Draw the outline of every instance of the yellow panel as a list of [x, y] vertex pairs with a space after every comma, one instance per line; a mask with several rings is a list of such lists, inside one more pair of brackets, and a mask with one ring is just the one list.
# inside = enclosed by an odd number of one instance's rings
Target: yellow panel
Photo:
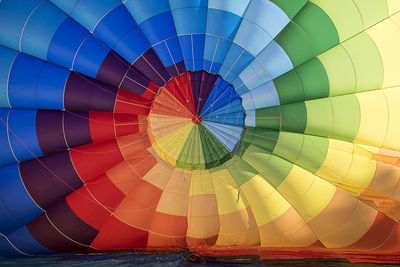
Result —
[[362, 144], [357, 144], [357, 146], [372, 153], [379, 154], [380, 148], [372, 146], [370, 146]]
[[292, 205], [299, 213], [306, 222], [310, 220], [320, 213], [329, 203], [332, 199], [336, 191], [336, 187], [320, 178], [296, 165], [295, 164], [291, 171], [284, 181], [279, 185], [278, 190]]
[[375, 171], [376, 167], [376, 161], [370, 160], [358, 155], [353, 155], [353, 160], [352, 158], [351, 166], [347, 174], [342, 181], [342, 185], [340, 187], [354, 195], [358, 195], [367, 188], [374, 176]]
[[[361, 146], [362, 145], [357, 144], [354, 146], [354, 150], [353, 153], [359, 155], [368, 159], [372, 159], [373, 153]], [[378, 148], [374, 148], [378, 150], [380, 149]]]
[[[399, 143], [400, 132], [400, 87], [394, 87], [396, 88], [384, 89], [383, 91], [385, 95], [388, 104], [389, 114], [389, 120], [388, 124], [387, 133], [383, 142], [383, 147], [395, 150], [400, 150], [400, 141]], [[398, 72], [400, 75], [400, 70]]]
[[227, 169], [225, 169], [212, 173], [211, 176], [217, 198], [218, 210], [219, 214], [226, 214], [231, 213], [245, 209], [249, 206], [247, 201], [244, 196], [238, 197], [240, 194], [239, 187]]
[[193, 170], [192, 173], [191, 183], [190, 190], [190, 195], [215, 194], [214, 186], [213, 185], [210, 172], [206, 170]]
[[388, 7], [389, 11], [389, 15], [391, 15], [399, 11], [400, 11], [400, 1], [398, 0], [387, 0]]
[[329, 146], [325, 160], [321, 167], [317, 172], [316, 175], [324, 178], [330, 181], [340, 181], [346, 174], [350, 167], [352, 158], [353, 144], [343, 141], [331, 139], [329, 141]]
[[255, 218], [257, 225], [261, 226], [272, 221], [286, 212], [290, 207], [290, 205], [275, 188], [271, 185], [260, 175], [256, 175], [240, 187], [247, 200], [250, 206]]
[[167, 185], [162, 194], [156, 210], [162, 213], [180, 216], [186, 216], [187, 212], [188, 202], [189, 198], [190, 180], [190, 174], [175, 169]]
[[356, 94], [360, 107], [360, 126], [358, 134], [354, 141], [355, 142], [375, 146], [381, 146], [384, 140], [386, 134], [388, 121], [388, 111], [387, 102], [384, 94], [379, 90], [374, 91], [366, 92]]
[[163, 161], [160, 161], [148, 172], [146, 174], [143, 178], [143, 180], [145, 180], [162, 190], [164, 190], [164, 189], [168, 182], [174, 170], [174, 167], [170, 165]]
[[205, 238], [213, 236], [218, 234], [219, 228], [219, 221], [217, 203], [215, 194], [210, 195], [201, 195], [189, 196], [188, 214], [187, 215], [188, 219], [188, 223], [187, 236], [198, 238]]
[[175, 165], [177, 157], [178, 157], [180, 152], [183, 147], [194, 124], [193, 123], [189, 123], [183, 127], [164, 137], [156, 141], [153, 145], [154, 150], [158, 153], [159, 156], [171, 164]]
[[398, 63], [400, 62], [400, 29], [395, 23], [395, 19], [389, 18], [371, 28], [366, 31], [372, 39], [376, 45], [382, 58], [382, 62], [384, 67], [384, 79], [382, 87], [384, 88], [398, 85], [400, 82], [399, 67]]

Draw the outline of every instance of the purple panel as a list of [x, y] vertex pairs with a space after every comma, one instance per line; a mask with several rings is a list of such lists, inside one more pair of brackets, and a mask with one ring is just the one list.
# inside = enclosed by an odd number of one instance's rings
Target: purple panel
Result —
[[173, 76], [177, 76], [186, 72], [187, 71], [185, 65], [184, 61], [180, 61], [182, 62], [179, 62], [166, 68], [169, 73]]
[[192, 91], [193, 97], [194, 102], [196, 110], [196, 113], [200, 112], [199, 108], [199, 102], [203, 100], [200, 100], [199, 97], [199, 93], [201, 82], [203, 77], [203, 73], [201, 72], [190, 72], [190, 78]]
[[[105, 58], [97, 73], [96, 79], [113, 86], [119, 88], [121, 82], [130, 66], [130, 64], [124, 59], [115, 52], [111, 50]], [[126, 88], [128, 90], [130, 89]]]
[[68, 204], [65, 199], [63, 199], [50, 208], [47, 212], [48, 216], [50, 220], [58, 230], [71, 239], [81, 244], [90, 245], [98, 233], [98, 231], [87, 224], [78, 217], [70, 208]]
[[56, 152], [65, 151], [67, 148], [64, 137], [62, 123], [62, 119], [63, 113], [60, 111], [44, 110], [40, 110], [37, 112], [36, 121], [37, 133], [39, 144], [41, 149], [44, 154], [48, 154]]
[[199, 98], [201, 98], [201, 100], [197, 109], [199, 113], [201, 111], [215, 84], [219, 76], [217, 75], [211, 74], [205, 71], [202, 71], [204, 76], [203, 75], [203, 80], [201, 83]]
[[95, 80], [89, 77], [75, 72], [71, 72], [67, 80], [65, 88], [64, 97], [64, 105], [67, 110], [76, 111], [88, 111], [92, 110], [109, 112], [113, 111], [113, 109], [118, 88], [114, 87], [111, 87]]
[[130, 77], [124, 79], [120, 87], [121, 89], [131, 88], [127, 91], [129, 91], [140, 96], [144, 93], [150, 83], [150, 80], [133, 67], [131, 67], [127, 73], [127, 77]]
[[168, 81], [171, 76], [167, 71], [161, 62], [158, 57], [154, 52], [152, 48], [145, 53], [136, 60], [132, 65], [152, 81], [159, 86], [164, 85]]
[[71, 252], [84, 251], [88, 252], [89, 248], [86, 247], [70, 240], [61, 234], [52, 224], [52, 223], [44, 213], [26, 225], [27, 228], [31, 234], [40, 244], [49, 249], [56, 252], [65, 252], [69, 251]]
[[89, 112], [65, 112], [63, 122], [64, 120], [64, 129], [65, 137], [67, 144], [70, 148], [92, 143], [90, 132], [89, 117]]
[[37, 204], [45, 210], [49, 208], [51, 204], [61, 199], [83, 185], [82, 181], [79, 177], [74, 168], [68, 152], [61, 152], [56, 154], [23, 162], [19, 166], [22, 179], [26, 188], [30, 195]]

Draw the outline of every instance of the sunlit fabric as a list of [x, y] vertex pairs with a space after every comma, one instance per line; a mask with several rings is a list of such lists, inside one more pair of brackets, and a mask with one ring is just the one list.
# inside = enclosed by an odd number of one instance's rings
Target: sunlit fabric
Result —
[[264, 258], [317, 257], [345, 257], [354, 261], [391, 261], [400, 250], [400, 0], [72, 0], [2, 0], [0, 4], [0, 256], [47, 254], [57, 252], [86, 252], [144, 249], [153, 250], [177, 250], [186, 248], [211, 255], [257, 254]]

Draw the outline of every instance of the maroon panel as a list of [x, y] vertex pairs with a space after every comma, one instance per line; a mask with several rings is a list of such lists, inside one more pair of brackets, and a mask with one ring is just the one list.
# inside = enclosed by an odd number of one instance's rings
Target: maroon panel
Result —
[[[98, 233], [98, 231], [81, 220], [71, 209], [65, 199], [63, 199], [49, 209], [47, 212], [48, 217], [55, 227], [65, 235], [71, 239], [79, 243], [86, 245], [90, 245]], [[89, 200], [94, 201], [93, 198]]]
[[77, 111], [102, 111], [109, 112], [113, 111], [113, 110], [118, 89], [114, 87], [109, 86], [99, 82], [89, 77], [75, 72], [71, 72], [67, 80], [65, 88], [64, 97], [64, 103], [66, 110]]
[[97, 79], [103, 82], [118, 88], [126, 73], [130, 66], [130, 63], [129, 63], [115, 52], [111, 50], [104, 60], [98, 71], [96, 78]]
[[83, 183], [76, 172], [69, 156], [69, 152], [61, 152], [56, 154], [23, 162], [19, 166], [22, 179], [26, 188], [30, 195], [37, 204], [45, 210], [49, 208], [51, 204], [61, 199], [83, 185]]
[[67, 143], [70, 148], [91, 143], [92, 141], [90, 133], [89, 114], [88, 112], [65, 112], [63, 120], [64, 122], [64, 128], [65, 138]]
[[124, 78], [120, 87], [121, 89], [129, 88], [128, 92], [129, 91], [140, 96], [143, 95], [144, 92], [147, 88], [150, 83], [150, 80], [133, 67], [131, 67], [127, 73], [127, 75], [125, 75], [129, 78]]
[[161, 86], [167, 82], [173, 76], [168, 72], [156, 53], [153, 48], [149, 48], [143, 55], [137, 59], [133, 65], [136, 68], [148, 78], [159, 86]]
[[88, 247], [79, 244], [67, 238], [58, 231], [52, 224], [47, 217], [45, 213], [36, 218], [32, 221], [26, 225], [27, 228], [31, 234], [40, 244], [49, 249], [56, 252], [64, 252], [71, 251], [75, 252], [89, 249]]
[[200, 89], [199, 98], [201, 98], [201, 101], [199, 101], [199, 105], [197, 109], [199, 113], [201, 111], [215, 84], [218, 79], [219, 75], [217, 75], [211, 74], [205, 71], [201, 71], [203, 74], [203, 80], [200, 84]]
[[56, 152], [65, 151], [67, 147], [64, 137], [62, 124], [62, 120], [63, 112], [59, 111], [45, 110], [38, 110], [36, 118], [36, 129], [39, 144], [41, 149], [44, 154], [48, 154]]
[[172, 76], [177, 76], [186, 72], [186, 67], [184, 61], [180, 61], [182, 62], [179, 62], [174, 65], [172, 65], [166, 68], [169, 73], [171, 73]]

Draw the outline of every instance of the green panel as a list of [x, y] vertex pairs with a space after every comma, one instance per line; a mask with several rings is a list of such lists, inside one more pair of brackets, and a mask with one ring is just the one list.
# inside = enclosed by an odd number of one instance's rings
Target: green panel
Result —
[[243, 157], [243, 159], [250, 165], [263, 175], [273, 186], [277, 188], [290, 172], [293, 166], [293, 164], [283, 159], [273, 155], [271, 155], [266, 151], [262, 149], [255, 146], [249, 146]]
[[258, 171], [253, 168], [243, 160], [237, 157], [235, 157], [224, 165], [228, 166], [227, 167], [230, 173], [237, 183], [240, 186], [258, 174]]
[[308, 1], [309, 0], [270, 0], [279, 6], [287, 15], [291, 20], [303, 7]]
[[291, 21], [281, 32], [274, 40], [282, 47], [289, 57], [292, 62], [293, 66], [297, 66], [308, 60], [316, 55], [315, 49], [309, 37], [306, 32], [295, 23]]
[[240, 142], [236, 145], [234, 151], [232, 153], [233, 155], [237, 155], [238, 157], [242, 157], [244, 153], [247, 149], [250, 144], [242, 141], [244, 139], [242, 138]]
[[332, 107], [331, 102], [329, 98], [321, 98], [323, 99], [318, 99], [305, 102], [306, 106], [307, 114], [307, 125], [305, 133], [309, 134], [322, 136], [326, 137], [330, 136], [332, 129], [332, 124], [333, 118]]
[[295, 69], [301, 80], [302, 85], [304, 89], [305, 100], [317, 99], [318, 98], [327, 97], [329, 94], [329, 81], [324, 67], [318, 58], [312, 58], [312, 59], [303, 64], [299, 66]]
[[313, 3], [309, 2], [298, 14], [294, 19], [295, 24], [296, 23], [307, 32], [313, 43], [317, 53], [318, 54], [322, 53], [339, 43], [339, 37], [337, 32], [335, 26], [329, 17], [323, 10]]
[[[363, 22], [360, 14], [358, 9], [353, 0], [309, 0], [317, 5], [325, 11], [333, 22], [340, 38], [341, 42], [355, 35], [363, 30]], [[361, 0], [367, 2], [370, 0]]]
[[368, 91], [369, 90], [378, 89], [382, 87], [384, 76], [384, 71], [382, 62], [379, 51], [374, 43], [367, 33], [362, 33], [344, 42], [342, 45], [350, 56], [355, 69], [355, 73], [357, 78], [356, 87], [356, 92]]
[[282, 114], [282, 125], [281, 130], [286, 131], [296, 132], [303, 133], [306, 127], [307, 121], [307, 113], [306, 109], [305, 104], [304, 102], [298, 102], [300, 103], [296, 103], [284, 105], [281, 106]]
[[216, 167], [224, 163], [230, 159], [231, 155], [227, 149], [206, 129], [201, 125], [199, 125], [201, 139], [202, 139], [203, 148], [203, 152], [206, 163], [206, 169]]
[[304, 136], [303, 134], [287, 132], [285, 132], [281, 131], [277, 143], [277, 144], [273, 153], [291, 162], [295, 162], [302, 148]]
[[278, 94], [280, 103], [281, 105], [295, 102], [304, 101], [304, 92], [302, 84], [300, 79], [298, 75], [294, 69], [284, 74], [273, 80], [275, 86]]
[[357, 136], [360, 124], [360, 113], [359, 104], [356, 95], [345, 95], [331, 98], [333, 113], [333, 128], [332, 133], [330, 137], [343, 140], [349, 141], [353, 141], [356, 136]]
[[280, 129], [281, 119], [281, 110], [279, 106], [275, 106], [277, 107], [270, 107], [256, 110], [256, 127], [258, 127], [270, 129]]
[[243, 138], [243, 141], [249, 143], [249, 144], [253, 144], [267, 150], [267, 151], [272, 152], [274, 149], [279, 136], [279, 132], [275, 130], [270, 130], [259, 128], [247, 127], [245, 134]]
[[329, 145], [329, 140], [326, 138], [318, 137], [316, 136], [304, 135], [304, 140], [300, 154], [295, 162], [299, 166], [307, 170], [312, 173], [316, 173], [320, 168], [325, 160]]
[[387, 3], [386, 1], [378, 0], [354, 0], [354, 2], [357, 6], [357, 7], [361, 14], [364, 26], [364, 29], [370, 27], [378, 22], [384, 19], [388, 16], [388, 8]]
[[319, 56], [319, 58], [324, 66], [328, 75], [330, 87], [330, 96], [334, 96], [352, 93], [355, 91], [356, 85], [356, 79], [353, 65], [348, 53], [346, 51], [342, 46], [337, 46], [323, 54]]
[[176, 162], [176, 166], [182, 168], [186, 169], [195, 170], [205, 169], [205, 165], [201, 140], [200, 134], [198, 125], [195, 125], [192, 129], [180, 153]]

